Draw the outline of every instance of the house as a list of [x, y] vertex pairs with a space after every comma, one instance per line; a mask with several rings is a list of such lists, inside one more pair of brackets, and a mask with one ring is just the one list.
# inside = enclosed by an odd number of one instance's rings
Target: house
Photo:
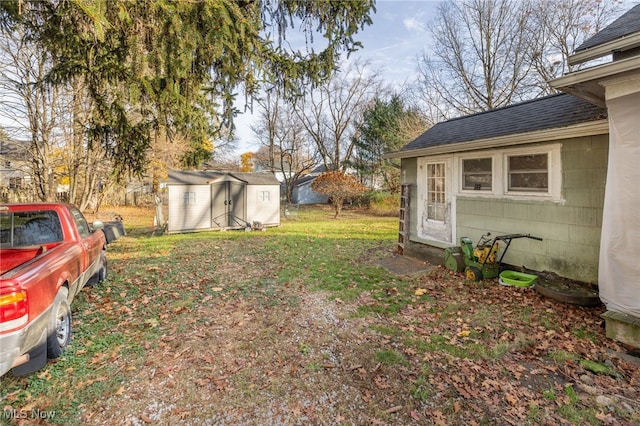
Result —
[[292, 193], [292, 204], [326, 204], [329, 198], [328, 196], [318, 193], [312, 189], [311, 185], [319, 175], [306, 175], [295, 181]]
[[30, 166], [28, 148], [29, 141], [19, 141], [0, 138], [0, 195], [7, 201], [16, 202], [23, 201], [28, 201], [26, 192], [30, 187], [32, 183], [32, 179], [30, 173]]
[[611, 56], [612, 61], [574, 72], [549, 83], [564, 93], [439, 123], [389, 157], [401, 159], [401, 178], [408, 200], [403, 225], [405, 252], [418, 252], [428, 247], [444, 248], [456, 244], [460, 237], [467, 236], [476, 240], [487, 231], [493, 234], [528, 233], [544, 238], [543, 242], [521, 239], [510, 247], [503, 262], [539, 271], [552, 271], [562, 276], [599, 285], [600, 297], [615, 319], [607, 319], [607, 334], [611, 322], [630, 324], [623, 332], [613, 337], [636, 346], [640, 345], [640, 270], [635, 254], [640, 235], [640, 33], [640, 8], [639, 4], [579, 47], [569, 60], [573, 64]]
[[272, 173], [250, 173], [207, 171], [170, 171], [168, 182], [168, 213], [167, 232], [172, 233], [216, 229], [240, 229], [255, 226], [263, 227], [280, 225], [280, 195], [279, 183]]
[[324, 204], [328, 202], [329, 197], [315, 192], [311, 187], [311, 185], [316, 178], [327, 171], [326, 166], [320, 165], [314, 169], [308, 174], [300, 178], [295, 181], [292, 193], [292, 204]]

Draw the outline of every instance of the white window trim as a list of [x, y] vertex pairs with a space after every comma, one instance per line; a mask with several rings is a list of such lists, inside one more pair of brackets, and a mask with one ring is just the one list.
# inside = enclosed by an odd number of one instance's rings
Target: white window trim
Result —
[[183, 194], [183, 205], [195, 205], [196, 203], [196, 192], [194, 191], [184, 191]]
[[[497, 186], [496, 177], [496, 156], [494, 152], [484, 151], [471, 154], [462, 154], [457, 157], [456, 164], [458, 169], [455, 174], [456, 180], [457, 180], [455, 188], [458, 188], [458, 194], [481, 195], [496, 195], [496, 184]], [[464, 182], [463, 174], [464, 170], [463, 160], [476, 159], [480, 159], [482, 158], [490, 158], [492, 165], [492, 185], [491, 190], [479, 190], [465, 189], [463, 188]]]
[[[543, 145], [479, 151], [471, 153], [457, 154], [454, 163], [457, 169], [454, 174], [456, 181], [453, 185], [458, 195], [465, 196], [473, 196], [491, 198], [505, 198], [523, 200], [540, 200], [561, 201], [562, 170], [561, 165], [561, 144], [547, 144]], [[535, 155], [538, 154], [548, 154], [548, 190], [544, 192], [534, 191], [529, 192], [523, 191], [508, 191], [508, 157], [522, 155]], [[467, 190], [463, 189], [463, 159], [492, 158], [492, 191]]]

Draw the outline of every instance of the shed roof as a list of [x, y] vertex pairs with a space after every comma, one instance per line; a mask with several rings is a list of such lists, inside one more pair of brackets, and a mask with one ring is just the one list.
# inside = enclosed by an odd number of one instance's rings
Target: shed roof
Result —
[[609, 25], [581, 44], [575, 51], [578, 52], [596, 47], [601, 45], [624, 37], [636, 32], [640, 32], [640, 4], [635, 6]]
[[400, 152], [410, 151], [437, 146], [497, 137], [506, 135], [526, 133], [569, 126], [586, 122], [605, 119], [607, 115], [606, 109], [567, 94], [557, 94], [467, 116], [461, 117], [438, 123], [414, 140], [402, 148]]
[[236, 172], [228, 172], [207, 170], [203, 171], [174, 170], [169, 172], [168, 184], [172, 184], [201, 185], [210, 183], [211, 181], [231, 177], [251, 185], [279, 185], [279, 182], [273, 173], [258, 173]]

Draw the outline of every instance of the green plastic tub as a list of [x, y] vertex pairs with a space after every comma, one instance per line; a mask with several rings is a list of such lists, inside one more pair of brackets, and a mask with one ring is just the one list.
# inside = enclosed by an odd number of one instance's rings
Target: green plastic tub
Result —
[[524, 287], [530, 287], [534, 284], [538, 277], [538, 276], [530, 274], [507, 270], [500, 272], [499, 283], [503, 285], [509, 286]]

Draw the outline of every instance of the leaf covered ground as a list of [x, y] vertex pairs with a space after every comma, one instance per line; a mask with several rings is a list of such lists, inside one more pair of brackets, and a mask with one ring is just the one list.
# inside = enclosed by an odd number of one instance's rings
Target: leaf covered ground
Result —
[[398, 220], [350, 211], [336, 220], [328, 207], [299, 212], [299, 216], [265, 232], [212, 232], [167, 236], [152, 235], [152, 211], [118, 209], [130, 233], [109, 247], [110, 277], [105, 283], [84, 289], [74, 305], [74, 340], [61, 359], [29, 377], [14, 378], [10, 373], [0, 380], [0, 396], [4, 410], [3, 423], [27, 424], [232, 425], [452, 425], [456, 424], [517, 425], [631, 425], [640, 423], [640, 371], [637, 358], [626, 356], [630, 349], [606, 338], [601, 317], [604, 307], [586, 308], [556, 303], [531, 290], [505, 287], [492, 280], [476, 284], [437, 266], [417, 275], [395, 275], [376, 265], [380, 259], [393, 256]]

